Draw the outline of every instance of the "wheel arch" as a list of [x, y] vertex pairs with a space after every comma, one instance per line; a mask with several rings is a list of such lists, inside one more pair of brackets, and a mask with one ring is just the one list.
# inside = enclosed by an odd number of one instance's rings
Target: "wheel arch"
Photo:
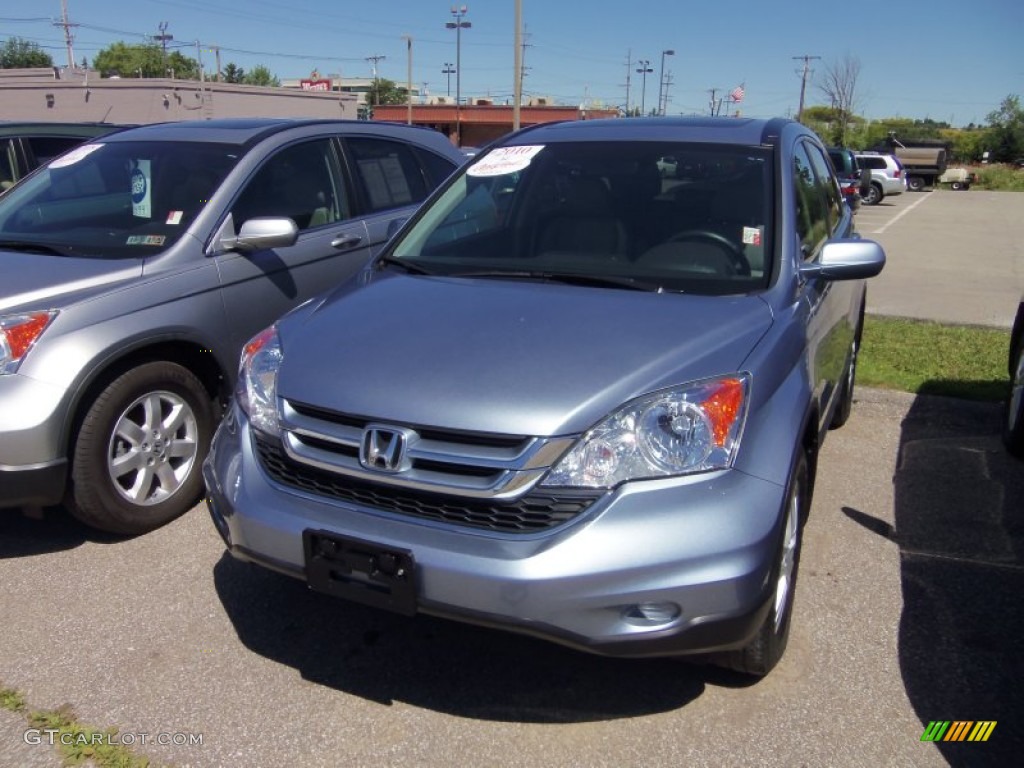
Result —
[[209, 395], [214, 406], [214, 413], [219, 418], [231, 395], [231, 379], [209, 347], [190, 339], [163, 339], [144, 342], [120, 351], [117, 355], [107, 358], [89, 372], [76, 389], [74, 398], [68, 411], [69, 417], [62, 436], [61, 454], [72, 461], [71, 450], [89, 408], [103, 390], [117, 378], [130, 370], [150, 362], [169, 362], [177, 364], [188, 370], [200, 380]]

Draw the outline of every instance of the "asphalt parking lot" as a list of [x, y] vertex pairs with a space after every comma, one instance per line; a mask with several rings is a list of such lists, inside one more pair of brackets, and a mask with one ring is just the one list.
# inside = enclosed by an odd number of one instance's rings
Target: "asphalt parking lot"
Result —
[[[867, 766], [1016, 765], [1024, 736], [1024, 465], [1008, 457], [998, 440], [999, 407], [861, 388], [851, 421], [822, 448], [811, 517], [806, 530], [790, 647], [778, 669], [758, 683], [704, 666], [662, 660], [626, 661], [586, 656], [538, 641], [426, 618], [404, 619], [311, 594], [300, 584], [228, 559], [203, 506], [146, 537], [119, 539], [90, 533], [56, 509], [37, 519], [10, 513], [0, 516], [0, 685], [21, 691], [32, 709], [68, 707], [82, 723], [131, 736], [136, 753], [173, 766], [493, 766]], [[904, 195], [859, 213], [859, 230], [886, 245], [890, 263], [868, 292], [871, 312], [1007, 326], [1024, 280], [1024, 254], [1011, 226], [1024, 210], [1024, 196], [970, 191]], [[0, 766], [58, 766], [59, 754], [45, 743], [33, 744], [26, 717], [0, 709]], [[932, 720], [997, 721], [986, 743], [922, 743], [922, 732]], [[970, 254], [960, 250], [970, 231], [976, 243]]]

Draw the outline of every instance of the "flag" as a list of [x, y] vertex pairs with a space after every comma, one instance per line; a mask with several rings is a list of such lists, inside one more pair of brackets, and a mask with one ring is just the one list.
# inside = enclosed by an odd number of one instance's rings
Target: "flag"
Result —
[[735, 88], [730, 92], [730, 97], [733, 102], [738, 102], [742, 101], [745, 95], [745, 91], [743, 83]]

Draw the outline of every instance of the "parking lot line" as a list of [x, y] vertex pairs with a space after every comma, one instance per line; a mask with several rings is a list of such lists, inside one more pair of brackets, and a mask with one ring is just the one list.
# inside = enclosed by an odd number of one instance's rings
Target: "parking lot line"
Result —
[[893, 224], [900, 220], [901, 218], [928, 199], [928, 194], [923, 194], [919, 199], [903, 210], [893, 218], [880, 228], [872, 231], [871, 234], [882, 234]]

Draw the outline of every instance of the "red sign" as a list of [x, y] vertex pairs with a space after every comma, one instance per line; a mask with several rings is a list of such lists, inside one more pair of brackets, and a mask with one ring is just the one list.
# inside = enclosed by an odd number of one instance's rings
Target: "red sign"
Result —
[[331, 79], [319, 79], [315, 80], [311, 79], [302, 79], [300, 81], [301, 89], [309, 91], [331, 91]]

